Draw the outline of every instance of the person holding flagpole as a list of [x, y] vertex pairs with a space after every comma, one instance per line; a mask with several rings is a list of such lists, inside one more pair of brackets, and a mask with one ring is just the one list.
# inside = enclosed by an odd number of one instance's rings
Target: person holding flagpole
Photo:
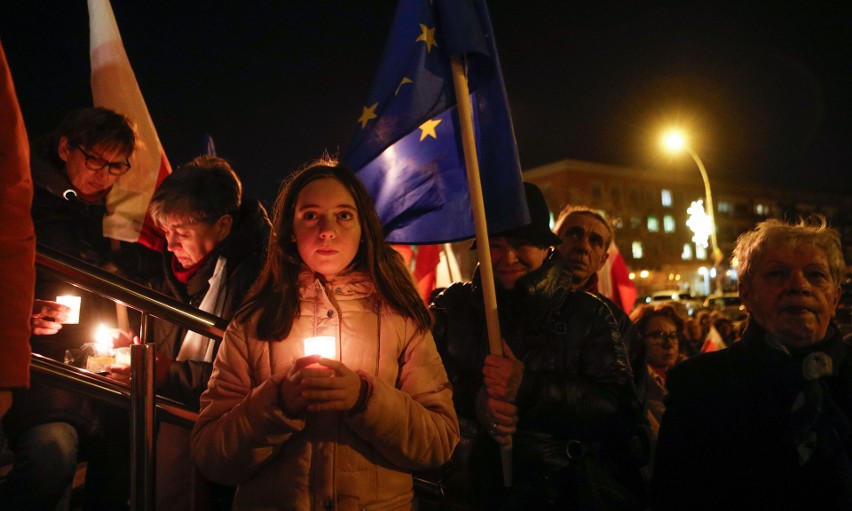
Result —
[[[454, 284], [434, 300], [431, 309], [435, 317], [434, 336], [454, 390], [454, 400], [464, 438], [441, 479], [450, 501], [476, 509], [505, 510], [524, 508], [542, 510], [573, 509], [643, 509], [643, 485], [631, 441], [635, 427], [634, 409], [636, 397], [626, 351], [613, 316], [599, 297], [572, 289], [561, 260], [552, 248], [561, 240], [549, 230], [549, 212], [540, 189], [529, 183], [523, 183], [532, 223], [491, 236], [490, 248], [505, 355], [489, 354], [478, 268], [472, 282]], [[508, 488], [503, 485], [498, 445], [512, 444], [514, 484]]]

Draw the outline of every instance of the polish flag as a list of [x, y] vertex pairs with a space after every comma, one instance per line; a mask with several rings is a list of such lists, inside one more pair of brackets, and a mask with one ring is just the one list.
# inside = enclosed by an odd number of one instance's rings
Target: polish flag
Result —
[[609, 255], [604, 265], [598, 272], [598, 291], [618, 305], [624, 312], [629, 314], [632, 310], [637, 296], [637, 291], [634, 283], [630, 280], [627, 266], [619, 250], [614, 242], [609, 246]]
[[91, 85], [94, 105], [109, 108], [128, 116], [136, 123], [141, 145], [130, 159], [132, 167], [130, 171], [118, 179], [107, 197], [107, 213], [104, 219], [104, 235], [113, 239], [132, 242], [137, 241], [155, 250], [163, 250], [163, 240], [148, 213], [149, 202], [157, 186], [172, 170], [166, 157], [127, 56], [109, 0], [88, 0], [90, 32]]

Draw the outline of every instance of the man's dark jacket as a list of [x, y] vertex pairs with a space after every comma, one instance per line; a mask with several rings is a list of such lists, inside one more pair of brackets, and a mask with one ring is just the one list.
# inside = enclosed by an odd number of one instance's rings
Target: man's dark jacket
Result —
[[[741, 341], [724, 350], [704, 354], [675, 366], [667, 376], [668, 394], [660, 431], [652, 489], [654, 508], [667, 510], [755, 509], [852, 510], [852, 353], [848, 342], [842, 340], [835, 325], [831, 325], [826, 339], [805, 349], [790, 353], [769, 344], [765, 330], [751, 319]], [[815, 380], [805, 378], [804, 361], [813, 359], [815, 351], [831, 356], [833, 372]]]
[[[559, 506], [595, 502], [607, 497], [589, 497], [594, 483], [612, 486], [604, 491], [620, 491], [638, 483], [638, 464], [629, 445], [636, 430], [637, 402], [624, 344], [610, 310], [594, 295], [570, 290], [570, 283], [559, 259], [551, 255], [541, 267], [520, 279], [513, 290], [499, 290], [497, 296], [502, 335], [516, 357], [525, 364], [524, 376], [516, 399], [520, 420], [513, 441], [515, 487], [502, 505], [529, 494], [555, 493], [549, 504]], [[478, 270], [473, 282], [454, 284], [437, 298], [431, 307], [437, 321], [433, 333], [454, 390], [454, 403], [465, 433], [474, 437], [471, 457], [472, 485], [479, 494], [477, 505], [503, 493], [497, 445], [477, 422], [474, 409], [477, 392], [482, 385], [482, 366], [489, 352]], [[608, 474], [594, 482], [586, 477], [587, 461], [592, 460]], [[627, 510], [636, 496], [619, 495], [612, 497]]]

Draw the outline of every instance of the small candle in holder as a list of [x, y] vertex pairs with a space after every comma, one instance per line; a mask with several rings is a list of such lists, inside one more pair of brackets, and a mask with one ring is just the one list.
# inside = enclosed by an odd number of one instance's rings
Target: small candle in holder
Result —
[[110, 365], [116, 362], [113, 352], [113, 330], [100, 323], [97, 329], [94, 337], [96, 342], [92, 344], [93, 355], [88, 357], [86, 365], [86, 369], [92, 372], [99, 373], [103, 373], [108, 372]]
[[68, 319], [62, 323], [66, 324], [79, 324], [79, 319], [81, 303], [81, 297], [70, 295], [56, 296], [56, 302], [67, 306], [71, 309], [68, 315]]
[[304, 355], [307, 356], [317, 354], [324, 358], [332, 359], [336, 358], [336, 339], [332, 336], [320, 336], [316, 337], [304, 338]]

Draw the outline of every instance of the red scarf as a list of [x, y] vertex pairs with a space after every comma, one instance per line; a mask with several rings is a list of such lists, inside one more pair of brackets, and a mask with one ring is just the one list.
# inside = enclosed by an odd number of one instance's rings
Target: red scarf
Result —
[[172, 255], [171, 266], [172, 272], [179, 282], [186, 285], [194, 275], [207, 261], [216, 251], [214, 250], [209, 253], [201, 260], [194, 265], [188, 268], [184, 268], [176, 258]]

